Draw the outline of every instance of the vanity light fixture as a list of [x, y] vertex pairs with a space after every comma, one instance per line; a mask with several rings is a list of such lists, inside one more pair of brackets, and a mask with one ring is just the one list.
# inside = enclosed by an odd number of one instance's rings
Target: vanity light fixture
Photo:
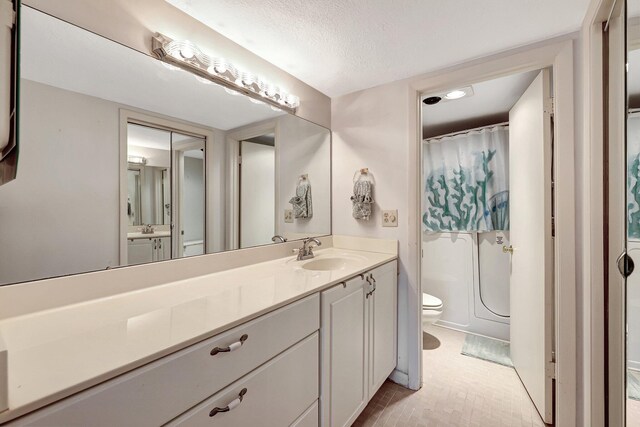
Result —
[[128, 156], [128, 162], [131, 163], [135, 164], [146, 165], [147, 161], [148, 160], [144, 157], [138, 156]]
[[190, 72], [202, 79], [215, 83], [223, 87], [231, 94], [243, 94], [249, 96], [252, 100], [267, 103], [276, 111], [284, 110], [294, 114], [300, 103], [298, 96], [287, 93], [251, 73], [240, 70], [230, 63], [221, 58], [213, 58], [205, 54], [192, 42], [174, 40], [157, 32], [152, 39], [152, 53], [163, 62]]

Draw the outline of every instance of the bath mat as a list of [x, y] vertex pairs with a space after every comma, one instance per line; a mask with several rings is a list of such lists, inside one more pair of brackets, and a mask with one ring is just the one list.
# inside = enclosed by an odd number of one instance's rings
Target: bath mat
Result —
[[640, 372], [627, 369], [627, 395], [629, 399], [636, 400], [640, 400]]
[[461, 354], [506, 366], [513, 367], [510, 357], [510, 347], [508, 342], [506, 342], [482, 336], [467, 334], [464, 343]]

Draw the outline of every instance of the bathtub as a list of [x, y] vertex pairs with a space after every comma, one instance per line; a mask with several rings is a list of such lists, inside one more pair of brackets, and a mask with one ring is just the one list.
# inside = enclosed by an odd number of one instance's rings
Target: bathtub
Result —
[[509, 279], [510, 257], [502, 252], [502, 245], [509, 246], [509, 232], [499, 233], [502, 238], [500, 242], [496, 242], [497, 232], [485, 233], [423, 233], [422, 291], [440, 298], [443, 302], [443, 313], [437, 325], [509, 341]]

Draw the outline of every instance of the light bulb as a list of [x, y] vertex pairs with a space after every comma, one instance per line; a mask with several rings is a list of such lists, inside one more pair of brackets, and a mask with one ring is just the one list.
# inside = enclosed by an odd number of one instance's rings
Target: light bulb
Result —
[[466, 92], [462, 90], [455, 90], [446, 94], [445, 97], [446, 99], [453, 100], [461, 98], [465, 96], [466, 94]]
[[299, 98], [293, 95], [290, 94], [286, 96], [285, 101], [286, 105], [287, 105], [294, 108], [298, 106], [299, 104]]
[[190, 59], [194, 57], [196, 48], [191, 42], [187, 41], [185, 41], [181, 47], [180, 50], [180, 55], [185, 59]]

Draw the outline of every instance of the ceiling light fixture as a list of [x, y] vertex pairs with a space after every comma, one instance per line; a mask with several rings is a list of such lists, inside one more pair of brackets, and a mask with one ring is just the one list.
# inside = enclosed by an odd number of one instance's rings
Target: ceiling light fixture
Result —
[[461, 98], [467, 95], [466, 91], [462, 90], [454, 90], [450, 92], [448, 92], [445, 96], [445, 98], [449, 100], [453, 100]]
[[177, 41], [157, 32], [152, 39], [152, 53], [163, 62], [190, 72], [201, 78], [212, 82], [224, 87], [229, 92], [241, 93], [253, 99], [267, 103], [274, 107], [294, 114], [301, 103], [297, 96], [287, 93], [251, 73], [239, 70], [232, 64], [221, 58], [213, 58], [205, 54], [194, 44], [188, 41]]

